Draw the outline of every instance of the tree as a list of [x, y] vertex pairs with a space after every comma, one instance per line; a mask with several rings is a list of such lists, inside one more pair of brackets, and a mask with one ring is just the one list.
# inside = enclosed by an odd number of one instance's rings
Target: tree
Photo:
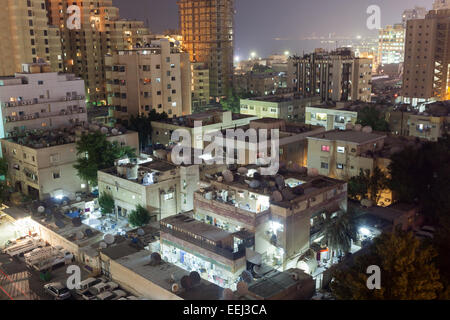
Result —
[[360, 170], [360, 174], [357, 176], [350, 178], [348, 182], [348, 195], [350, 198], [359, 200], [363, 199], [367, 197], [369, 191], [368, 190], [369, 180], [367, 175], [367, 171]]
[[374, 106], [365, 106], [362, 110], [358, 111], [358, 117], [357, 124], [361, 124], [363, 126], [371, 126], [373, 130], [377, 131], [388, 132], [389, 130], [389, 123], [385, 119], [385, 115]]
[[333, 252], [341, 253], [345, 255], [350, 252], [352, 240], [356, 239], [355, 212], [352, 210], [345, 211], [338, 211], [337, 216], [332, 218], [330, 214], [327, 214], [325, 222], [324, 231], [324, 239], [327, 243], [330, 250], [331, 257], [333, 256]]
[[101, 209], [102, 214], [109, 214], [114, 212], [115, 204], [115, 203], [114, 199], [110, 193], [104, 192], [103, 192], [99, 198], [99, 205]]
[[128, 129], [134, 131], [138, 132], [139, 136], [140, 146], [141, 150], [145, 149], [151, 141], [152, 134], [152, 130], [151, 121], [159, 121], [164, 120], [168, 118], [168, 116], [165, 112], [161, 113], [157, 113], [155, 109], [153, 109], [149, 112], [148, 116], [144, 115], [138, 115], [137, 117], [133, 115], [130, 118]]
[[350, 179], [348, 183], [348, 191], [349, 197], [355, 199], [359, 200], [363, 199], [367, 197], [376, 203], [378, 203], [381, 193], [389, 187], [389, 181], [386, 175], [382, 170], [376, 167], [371, 175], [370, 170], [365, 170], [361, 169], [359, 175]]
[[77, 171], [80, 178], [86, 181], [93, 186], [97, 186], [98, 171], [109, 168], [114, 167], [114, 161], [122, 157], [127, 156], [132, 158], [136, 157], [135, 152], [129, 147], [122, 147], [116, 142], [111, 143], [107, 139], [105, 135], [100, 132], [93, 132], [95, 133], [84, 134], [76, 144], [78, 159], [74, 167]]
[[8, 172], [8, 163], [6, 159], [4, 158], [0, 158], [0, 177], [2, 176], [6, 177]]
[[[337, 299], [354, 300], [428, 300], [438, 298], [443, 289], [440, 279], [439, 271], [436, 267], [434, 261], [437, 255], [433, 247], [417, 239], [412, 232], [404, 232], [398, 229], [390, 233], [384, 233], [374, 240], [367, 253], [355, 259], [354, 264], [347, 269], [340, 269], [333, 273], [334, 280], [331, 284], [332, 291]], [[367, 267], [373, 265], [379, 266], [381, 271], [381, 290], [368, 290], [366, 283], [368, 278]]]
[[7, 200], [8, 200], [9, 190], [7, 183], [6, 178], [8, 174], [8, 164], [6, 159], [4, 158], [0, 158], [0, 203], [2, 203]]
[[450, 193], [450, 165], [450, 136], [446, 135], [435, 142], [427, 142], [423, 143], [417, 147], [410, 147], [406, 148], [402, 151], [391, 156], [391, 162], [388, 168], [390, 176], [389, 185], [390, 189], [394, 192], [399, 200], [403, 202], [418, 204], [422, 212], [433, 222], [437, 223], [439, 219], [443, 219], [450, 214], [450, 199], [448, 196]]
[[142, 206], [141, 205], [137, 205], [135, 210], [132, 211], [129, 216], [129, 222], [132, 226], [139, 227], [143, 226], [149, 223], [150, 221], [150, 215], [148, 210]]
[[386, 175], [379, 167], [375, 167], [374, 171], [373, 171], [372, 175], [369, 176], [368, 183], [369, 198], [376, 204], [379, 202], [381, 195], [384, 190], [388, 189], [388, 179]]

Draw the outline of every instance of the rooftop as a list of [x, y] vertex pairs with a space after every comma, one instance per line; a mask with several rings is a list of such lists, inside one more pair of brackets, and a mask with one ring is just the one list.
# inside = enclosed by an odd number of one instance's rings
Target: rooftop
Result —
[[190, 232], [194, 234], [214, 242], [218, 242], [224, 239], [230, 238], [232, 234], [212, 225], [201, 222], [193, 218], [186, 214], [179, 214], [163, 219], [161, 222], [165, 224], [169, 224], [173, 227]]
[[229, 114], [230, 116], [229, 120], [234, 121], [243, 119], [254, 118], [250, 115], [245, 115], [237, 113], [233, 113], [230, 111], [225, 111], [217, 108], [206, 111], [192, 114], [180, 117], [170, 118], [154, 122], [159, 123], [165, 123], [175, 125], [181, 127], [194, 128], [194, 121], [201, 121], [203, 126], [223, 123], [227, 123], [226, 115]]
[[269, 299], [285, 291], [294, 286], [297, 286], [299, 282], [306, 280], [312, 280], [311, 276], [310, 276], [303, 272], [295, 272], [299, 276], [298, 280], [294, 280], [290, 273], [291, 272], [280, 272], [275, 270], [268, 274], [262, 279], [248, 286], [248, 291], [260, 297], [265, 299]]
[[[295, 167], [280, 167], [277, 176], [263, 176], [258, 173], [258, 166], [254, 165], [249, 165], [238, 169], [230, 170], [230, 174], [225, 180], [224, 173], [219, 172], [213, 175], [205, 175], [204, 181], [209, 182], [211, 186], [200, 189], [197, 193], [204, 196], [212, 190], [223, 188], [223, 189], [239, 191], [244, 190], [254, 194], [270, 197], [270, 203], [285, 208], [291, 208], [293, 200], [302, 199], [307, 195], [315, 193], [327, 188], [331, 188], [345, 183], [345, 182], [324, 176], [316, 175], [309, 173], [307, 168]], [[280, 194], [274, 197], [277, 190]], [[235, 205], [233, 202], [229, 204]]]
[[358, 131], [354, 130], [332, 130], [309, 137], [309, 139], [328, 140], [342, 141], [351, 142], [359, 144], [369, 143], [370, 142], [386, 138], [385, 135], [369, 132]]
[[[184, 276], [189, 276], [189, 272], [174, 265], [163, 261], [158, 265], [151, 265], [151, 252], [144, 250], [120, 258], [115, 261], [124, 267], [128, 268], [142, 277], [152, 282], [168, 291], [171, 291], [173, 283], [172, 276], [176, 279], [180, 279]], [[222, 288], [203, 279], [199, 285], [191, 289], [187, 290], [181, 289], [177, 295], [182, 298], [188, 300], [218, 300], [221, 298], [223, 289]]]
[[106, 127], [101, 128], [96, 125], [90, 125], [86, 124], [85, 126], [62, 127], [57, 129], [47, 130], [37, 130], [39, 129], [25, 131], [4, 140], [34, 149], [40, 149], [62, 145], [76, 143], [76, 136], [80, 136], [84, 133], [91, 133], [99, 131], [105, 134], [107, 137], [112, 136], [118, 136], [132, 132], [122, 127], [118, 128], [119, 129]]

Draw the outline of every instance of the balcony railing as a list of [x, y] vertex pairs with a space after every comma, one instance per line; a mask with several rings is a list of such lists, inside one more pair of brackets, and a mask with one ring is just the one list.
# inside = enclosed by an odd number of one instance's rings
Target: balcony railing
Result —
[[227, 249], [215, 246], [208, 243], [203, 240], [196, 239], [184, 233], [167, 227], [161, 224], [160, 228], [161, 232], [167, 233], [172, 235], [175, 237], [188, 242], [202, 248], [217, 254], [230, 260], [238, 260], [246, 255], [245, 249], [241, 249], [236, 252], [232, 252], [231, 249]]

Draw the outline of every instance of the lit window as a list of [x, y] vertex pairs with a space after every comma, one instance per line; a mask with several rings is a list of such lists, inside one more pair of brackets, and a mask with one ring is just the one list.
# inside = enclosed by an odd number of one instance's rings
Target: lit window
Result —
[[345, 153], [345, 147], [337, 147], [337, 152], [340, 153]]
[[164, 200], [170, 200], [174, 198], [174, 193], [172, 192], [173, 193], [168, 193], [164, 195]]
[[323, 144], [321, 148], [322, 152], [330, 152], [330, 146], [324, 145]]

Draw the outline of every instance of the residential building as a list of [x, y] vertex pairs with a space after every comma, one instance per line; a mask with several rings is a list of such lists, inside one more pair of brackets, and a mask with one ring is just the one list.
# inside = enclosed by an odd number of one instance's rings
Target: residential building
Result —
[[115, 118], [126, 124], [130, 116], [148, 115], [151, 110], [155, 110], [159, 113], [165, 112], [170, 118], [191, 114], [191, 68], [188, 53], [183, 52], [174, 43], [165, 39], [155, 40], [143, 48], [135, 48], [131, 50], [125, 50], [117, 51], [112, 55], [105, 57], [106, 68], [108, 100], [108, 104], [115, 108]]
[[153, 300], [220, 300], [224, 289], [202, 278], [199, 284], [194, 284], [189, 288], [184, 288], [181, 283], [181, 278], [191, 276], [189, 272], [175, 265], [162, 260], [156, 263], [152, 258], [151, 253], [147, 250], [137, 250], [128, 241], [99, 251], [102, 263], [102, 272], [108, 275], [111, 280], [117, 283], [123, 288], [137, 297]]
[[2, 2], [2, 9], [0, 13], [0, 28], [2, 31], [0, 35], [0, 69], [0, 76], [10, 76], [22, 71], [22, 64], [29, 63], [37, 63], [39, 60], [47, 62], [50, 66], [52, 72], [58, 72], [63, 70], [63, 63], [59, 28], [49, 25], [45, 1], [37, 0], [22, 1], [10, 0], [6, 0]]
[[166, 160], [159, 160], [155, 158], [150, 158], [140, 163], [134, 163], [127, 160], [118, 161], [117, 166], [107, 169], [99, 171], [98, 176], [98, 182], [100, 195], [105, 192], [113, 196], [115, 204], [115, 214], [120, 217], [127, 217], [129, 213], [136, 209], [136, 205], [141, 205], [149, 211], [151, 216], [151, 221], [158, 221], [170, 216], [183, 212], [189, 211], [193, 209], [193, 192], [197, 189], [197, 185], [199, 180], [199, 165], [185, 166], [176, 166]]
[[[81, 135], [91, 131], [79, 126], [49, 130], [29, 131], [23, 136], [1, 140], [3, 155], [8, 163], [8, 178], [12, 187], [21, 192], [35, 199], [43, 200], [51, 197], [60, 199], [64, 197], [75, 199], [78, 193], [88, 191], [87, 183], [78, 177], [76, 169], [73, 167], [77, 160], [76, 141]], [[122, 146], [126, 145], [138, 150], [139, 145], [137, 132], [104, 128], [101, 132], [107, 131], [107, 140], [116, 141]], [[92, 130], [100, 128], [94, 126]]]
[[161, 144], [167, 146], [175, 144], [177, 142], [172, 141], [172, 134], [175, 130], [180, 129], [187, 130], [192, 138], [192, 148], [203, 150], [205, 146], [203, 137], [207, 133], [225, 129], [234, 128], [249, 124], [250, 121], [258, 119], [258, 117], [249, 115], [239, 114], [235, 114], [230, 111], [224, 111], [218, 109], [205, 112], [159, 121], [152, 121], [152, 140], [153, 144]]
[[283, 94], [272, 96], [267, 96], [240, 100], [240, 114], [256, 116], [259, 118], [269, 118], [284, 119], [290, 121], [304, 121], [305, 109], [307, 107], [321, 103], [321, 99], [319, 96], [305, 97], [299, 96], [301, 95], [290, 93], [292, 94]]
[[[278, 134], [279, 136], [278, 142], [279, 148], [279, 162], [289, 165], [295, 164], [301, 167], [306, 167], [307, 163], [307, 136], [314, 135], [326, 131], [322, 126], [306, 125], [302, 123], [290, 122], [282, 119], [266, 118], [256, 120], [252, 120], [248, 125], [236, 127], [236, 131], [241, 130], [246, 135], [249, 129], [253, 129], [258, 137], [260, 137], [260, 130], [267, 130], [267, 144], [270, 149], [271, 142], [271, 130], [279, 130]], [[235, 153], [234, 151], [235, 160], [239, 160], [239, 164], [244, 165], [250, 164], [251, 156], [254, 155], [254, 150], [258, 150], [258, 143], [254, 143], [250, 142], [250, 135], [246, 136], [245, 145], [245, 158], [239, 159], [238, 149], [240, 146], [238, 141], [237, 144], [234, 135], [228, 139], [226, 130], [222, 130], [223, 142], [224, 146], [235, 145]], [[212, 141], [219, 138], [215, 137], [210, 140]], [[259, 158], [264, 154], [258, 153]], [[215, 142], [221, 142], [219, 140]]]
[[415, 137], [432, 141], [436, 141], [446, 133], [448, 133], [450, 128], [450, 105], [449, 101], [442, 101], [426, 105], [424, 112], [419, 112], [415, 111], [408, 114], [408, 132], [409, 136]]
[[264, 176], [258, 175], [258, 166], [250, 165], [236, 170], [220, 173], [206, 177], [202, 180], [200, 189], [194, 195], [194, 218], [204, 223], [215, 226], [235, 235], [240, 234], [247, 252], [247, 260], [254, 265], [266, 265], [281, 270], [286, 270], [297, 265], [298, 257], [310, 248], [310, 244], [320, 221], [321, 214], [325, 212], [333, 213], [341, 209], [346, 210], [347, 202], [347, 184], [343, 181], [335, 180], [327, 177], [315, 175], [311, 171], [308, 175], [305, 170], [298, 170], [293, 167], [282, 167], [277, 176]]
[[450, 9], [450, 1], [448, 0], [434, 0], [433, 5], [433, 10], [437, 10]]
[[238, 92], [247, 93], [258, 96], [263, 96], [274, 95], [278, 93], [282, 90], [286, 88], [286, 79], [285, 75], [275, 72], [271, 71], [263, 72], [258, 72], [252, 71], [244, 74], [234, 75], [233, 83], [235, 91]]
[[306, 107], [305, 112], [305, 122], [306, 124], [322, 126], [328, 131], [337, 129], [342, 130], [346, 130], [346, 125], [350, 123], [355, 125], [358, 118], [358, 112], [349, 106], [352, 104], [346, 103], [341, 103], [337, 102], [335, 106], [327, 105], [322, 105], [316, 106]]
[[[405, 137], [392, 137], [382, 133], [376, 133], [372, 132], [370, 127], [366, 127], [362, 129], [356, 125], [353, 129], [328, 131], [317, 135], [308, 137], [308, 169], [312, 169], [317, 170], [319, 174], [347, 181], [351, 178], [359, 175], [361, 171], [368, 171], [371, 175], [377, 167], [388, 175], [387, 169], [391, 161], [390, 159], [392, 154], [402, 151], [406, 146], [417, 147], [418, 145], [414, 139], [409, 139]], [[386, 206], [391, 204], [396, 200], [390, 190], [382, 190], [377, 197], [378, 198], [377, 205]]]
[[192, 94], [192, 111], [200, 111], [208, 105], [210, 101], [210, 79], [209, 70], [206, 63], [191, 63], [192, 75], [192, 84], [191, 88]]
[[395, 64], [399, 64], [404, 62], [405, 36], [405, 26], [401, 24], [395, 24], [393, 25], [389, 25], [379, 30], [379, 34], [378, 51], [376, 61], [376, 70], [379, 71], [385, 65]]
[[[313, 296], [315, 292], [315, 282], [311, 276], [300, 269], [293, 268], [282, 272], [277, 270], [273, 270], [264, 276], [261, 280], [252, 282], [248, 287], [248, 296], [249, 300], [257, 299], [258, 300], [310, 300]], [[244, 295], [243, 300], [247, 299]]]
[[246, 268], [246, 248], [244, 243], [239, 234], [234, 234], [192, 218], [192, 214], [181, 214], [166, 218], [161, 221], [161, 230], [160, 239], [161, 253], [165, 260], [187, 270], [196, 270], [203, 278], [224, 288], [236, 289], [236, 284], [241, 274]]
[[320, 96], [322, 101], [354, 101], [358, 100], [366, 102], [370, 102], [371, 94], [372, 60], [367, 58], [357, 58], [351, 50], [347, 48], [341, 48], [337, 50], [329, 53], [317, 48], [315, 53], [305, 55], [302, 57], [294, 56], [289, 58], [288, 67], [287, 86], [304, 97], [309, 97]]
[[449, 41], [445, 31], [450, 27], [449, 16], [450, 18], [450, 9], [437, 10], [439, 11], [432, 10], [426, 15], [425, 19], [408, 20], [407, 24], [406, 35], [405, 58], [403, 78], [402, 97], [404, 103], [408, 103], [414, 106], [426, 102], [438, 100], [448, 100], [449, 96], [449, 82], [448, 69], [449, 61], [448, 57]]
[[[143, 22], [124, 20], [119, 19], [119, 9], [113, 6], [112, 0], [99, 0], [95, 1], [87, 0], [47, 0], [46, 4], [48, 13], [49, 25], [59, 26], [62, 44], [64, 71], [76, 74], [86, 81], [86, 92], [89, 102], [95, 105], [107, 104], [105, 68], [105, 56], [117, 50], [123, 50], [130, 49], [143, 42], [143, 36], [149, 33]], [[81, 26], [79, 30], [66, 28], [69, 17], [72, 13], [68, 13], [68, 6], [76, 5], [80, 10]]]
[[206, 63], [209, 70], [210, 82], [210, 93], [212, 97], [222, 97], [228, 95], [228, 90], [232, 88], [233, 65], [234, 59], [234, 17], [235, 11], [234, 4], [234, 0], [213, 0], [209, 1], [199, 0], [178, 0], [181, 35], [183, 36], [183, 45], [189, 54], [192, 62]]
[[13, 76], [0, 78], [0, 99], [1, 109], [0, 138], [19, 136], [30, 130], [51, 129], [78, 124], [82, 125], [87, 122], [85, 91], [84, 81], [72, 74], [65, 74], [53, 72], [49, 72], [51, 68], [48, 64], [25, 64], [21, 73], [17, 73]]
[[427, 10], [425, 7], [420, 7], [416, 6], [412, 9], [407, 9], [403, 12], [402, 17], [402, 23], [405, 28], [408, 20], [419, 19], [424, 19], [428, 11]]

